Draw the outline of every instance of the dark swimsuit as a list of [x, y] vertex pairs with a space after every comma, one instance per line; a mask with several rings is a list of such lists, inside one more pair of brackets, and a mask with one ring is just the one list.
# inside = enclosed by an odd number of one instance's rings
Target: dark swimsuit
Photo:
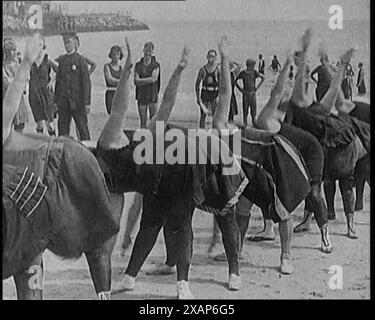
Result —
[[304, 160], [311, 179], [311, 183], [321, 183], [322, 181], [324, 160], [324, 154], [321, 146], [319, 142], [313, 135], [306, 131], [286, 123], [281, 123], [281, 130], [277, 133], [289, 140], [298, 150], [301, 154]]
[[228, 207], [233, 206], [241, 194], [262, 208], [276, 222], [286, 219], [306, 196], [310, 190], [308, 174], [303, 167], [298, 151], [294, 151], [294, 146], [284, 139], [275, 135], [264, 134], [259, 130], [242, 130], [241, 156], [241, 172], [224, 176], [221, 164], [210, 164], [210, 154], [207, 154], [207, 164], [153, 165], [135, 165], [133, 158], [133, 153], [137, 144], [131, 140], [134, 132], [126, 131], [130, 141], [129, 146], [118, 150], [103, 150], [98, 144], [97, 155], [100, 163], [110, 191], [118, 193], [129, 191], [137, 191], [145, 195], [149, 194], [172, 198], [191, 191], [191, 201], [195, 207], [217, 214], [223, 214]]
[[[110, 114], [112, 106], [114, 95], [116, 91], [112, 89], [113, 90], [108, 90], [106, 91], [105, 100], [107, 113]], [[122, 68], [120, 65], [118, 70], [113, 69], [113, 68], [110, 63], [106, 64], [108, 65], [110, 72], [111, 76], [116, 79], [119, 80], [121, 79], [122, 72]], [[107, 79], [105, 79], [107, 88], [115, 88], [118, 86], [112, 85], [111, 85]]]
[[348, 114], [339, 113], [339, 115], [327, 114], [322, 114], [314, 111], [314, 108], [319, 104], [315, 102], [308, 108], [300, 108], [290, 101], [290, 109], [287, 115], [289, 123], [307, 131], [314, 135], [322, 145], [325, 156], [325, 160], [323, 176], [329, 180], [333, 180], [353, 176], [354, 170], [358, 154], [357, 155], [356, 138], [358, 136], [365, 147], [369, 152], [369, 125], [359, 120], [354, 119]]
[[96, 249], [119, 231], [119, 227], [112, 201], [103, 175], [95, 158], [89, 150], [78, 142], [66, 137], [52, 138], [42, 135], [26, 134], [27, 139], [21, 142], [30, 144], [20, 151], [16, 149], [12, 150], [3, 150], [3, 218], [6, 237], [3, 238], [3, 279], [28, 268], [32, 260], [47, 248], [57, 255], [66, 258], [78, 258], [84, 252]]
[[[172, 165], [167, 163], [161, 164], [145, 164], [139, 165], [134, 162], [133, 154], [135, 149], [140, 142], [133, 141], [133, 137], [134, 131], [124, 131], [130, 141], [129, 145], [121, 149], [113, 150], [105, 150], [98, 145], [96, 150], [98, 159], [101, 166], [110, 191], [116, 193], [120, 193], [136, 191], [145, 195], [149, 194], [172, 198], [187, 192], [191, 187], [193, 205], [198, 208], [214, 213], [220, 214], [235, 204], [247, 181], [242, 171], [232, 175], [226, 175], [222, 173], [223, 164], [210, 164], [209, 155], [207, 155], [207, 164], [176, 164]], [[165, 142], [165, 150], [170, 142]], [[188, 151], [187, 145], [185, 145], [186, 155]]]

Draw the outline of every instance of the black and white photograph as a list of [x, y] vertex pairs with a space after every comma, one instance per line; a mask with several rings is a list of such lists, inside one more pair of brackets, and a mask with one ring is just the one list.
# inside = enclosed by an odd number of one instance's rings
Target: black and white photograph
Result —
[[[136, 313], [150, 320], [153, 315], [179, 318], [179, 313], [202, 314], [211, 320], [217, 315], [235, 315], [235, 302], [242, 300], [369, 300], [372, 296], [370, 288], [371, 215], [370, 186], [371, 121], [370, 100], [370, 0], [187, 0], [183, 1], [3, 1], [3, 124], [2, 267], [3, 273], [2, 300], [170, 300], [170, 307], [157, 309], [145, 303]], [[189, 302], [184, 310], [173, 309], [173, 300], [205, 300], [204, 310]]]

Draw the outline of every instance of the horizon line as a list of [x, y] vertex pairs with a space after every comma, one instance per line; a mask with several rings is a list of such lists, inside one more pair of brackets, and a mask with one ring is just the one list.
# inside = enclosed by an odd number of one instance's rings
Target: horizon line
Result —
[[[328, 19], [318, 19], [314, 18], [308, 19], [253, 19], [249, 20], [241, 19], [211, 19], [207, 20], [201, 19], [190, 19], [192, 20], [186, 19], [177, 20], [167, 19], [162, 20], [154, 19], [145, 19], [137, 18], [138, 20], [142, 20], [142, 22], [192, 22], [190, 21], [199, 22], [215, 22], [219, 21], [230, 22], [302, 22], [304, 21], [308, 22], [313, 21], [320, 22], [324, 21], [325, 23]], [[346, 21], [362, 21], [371, 22], [370, 18], [354, 18], [350, 19], [346, 19]]]

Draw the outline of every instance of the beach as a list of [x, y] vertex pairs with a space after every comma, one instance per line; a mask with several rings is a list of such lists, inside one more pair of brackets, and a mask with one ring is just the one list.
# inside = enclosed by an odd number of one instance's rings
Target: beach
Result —
[[[185, 43], [192, 43], [192, 49], [188, 66], [183, 75], [176, 103], [171, 117], [172, 121], [190, 122], [193, 126], [199, 119], [199, 110], [196, 100], [194, 87], [199, 68], [206, 63], [206, 54], [209, 49], [217, 49], [217, 43], [221, 35], [228, 34], [230, 49], [230, 55], [233, 60], [245, 65], [246, 59], [250, 57], [257, 60], [259, 53], [263, 54], [267, 69], [274, 54], [278, 56], [281, 63], [283, 63], [286, 51], [300, 49], [297, 41], [305, 28], [312, 26], [315, 35], [309, 57], [312, 67], [319, 65], [319, 59], [318, 52], [321, 45], [325, 46], [331, 60], [335, 63], [344, 50], [350, 47], [358, 46], [358, 51], [351, 63], [357, 76], [358, 62], [364, 62], [366, 87], [370, 93], [370, 30], [368, 21], [346, 21], [343, 30], [330, 30], [326, 21], [265, 21], [243, 22], [239, 21], [183, 22], [145, 22], [151, 29], [147, 31], [115, 32], [85, 33], [79, 34], [81, 45], [79, 49], [81, 53], [97, 63], [97, 68], [91, 76], [92, 84], [92, 113], [89, 120], [95, 121], [95, 125], [91, 125], [91, 131], [96, 131], [96, 117], [106, 119], [105, 103], [105, 85], [103, 71], [104, 64], [109, 62], [108, 54], [111, 46], [116, 44], [124, 45], [124, 38], [128, 37], [132, 49], [133, 63], [139, 61], [142, 56], [143, 44], [148, 41], [153, 41], [155, 45], [155, 55], [161, 66], [161, 92], [163, 92], [168, 80], [179, 60], [182, 49]], [[46, 37], [47, 53], [51, 59], [55, 59], [65, 51], [61, 36]], [[266, 81], [257, 93], [258, 105], [258, 111], [264, 106], [275, 80], [271, 71], [266, 71]], [[128, 119], [136, 119], [138, 115], [135, 97], [135, 89], [133, 87]], [[24, 49], [25, 43], [24, 39], [15, 39], [21, 53]], [[241, 94], [236, 90], [237, 100], [241, 110], [242, 104]], [[309, 94], [314, 97], [315, 84], [310, 84]], [[360, 99], [369, 99], [369, 93]], [[99, 136], [93, 134], [94, 140]]]
[[[190, 273], [190, 288], [197, 299], [370, 299], [370, 190], [366, 185], [365, 194], [365, 206], [363, 211], [356, 213], [355, 224], [359, 239], [353, 240], [346, 237], [346, 224], [341, 199], [337, 191], [336, 197], [337, 219], [330, 223], [330, 237], [334, 251], [328, 255], [320, 252], [320, 233], [315, 221], [312, 221], [312, 228], [308, 233], [294, 235], [292, 248], [293, 262], [296, 270], [291, 276], [282, 275], [278, 272], [280, 249], [280, 243], [277, 229], [275, 241], [256, 243], [245, 241], [244, 250], [245, 260], [239, 264], [244, 288], [236, 292], [227, 290], [227, 262], [217, 262], [207, 258], [207, 250], [210, 244], [212, 225], [212, 214], [196, 210], [193, 220], [194, 238], [194, 253]], [[51, 300], [95, 300], [96, 296], [86, 261], [84, 257], [77, 261], [63, 260], [47, 251], [44, 255], [45, 277], [44, 299]], [[162, 232], [156, 244], [138, 276], [136, 288], [133, 292], [126, 292], [112, 295], [113, 300], [140, 299], [176, 299], [176, 275], [162, 276], [148, 276], [145, 272], [151, 268], [153, 263], [165, 263], [165, 249]], [[120, 258], [118, 245], [112, 257], [112, 281], [118, 281], [129, 260], [129, 255]], [[328, 283], [330, 277], [329, 270], [334, 264], [343, 268], [343, 290], [330, 290]], [[253, 234], [263, 228], [260, 210], [254, 206], [248, 234]], [[3, 281], [3, 299], [16, 299], [14, 281], [10, 279]], [[127, 209], [133, 195], [128, 193], [119, 238], [124, 229]], [[294, 213], [295, 224], [299, 223], [303, 216], [303, 205]]]
[[[140, 59], [144, 43], [152, 40], [155, 44], [155, 54], [161, 65], [162, 92], [178, 61], [185, 42], [191, 42], [193, 46], [189, 64], [183, 76], [179, 93], [171, 121], [190, 127], [197, 127], [199, 112], [195, 97], [194, 84], [199, 68], [206, 63], [205, 57], [208, 49], [217, 48], [217, 41], [222, 34], [228, 34], [232, 59], [242, 63], [249, 57], [256, 59], [261, 52], [266, 60], [266, 68], [270, 65], [272, 55], [276, 53], [281, 63], [288, 49], [298, 49], [296, 41], [306, 27], [313, 25], [316, 35], [310, 57], [313, 66], [319, 65], [318, 48], [320, 42], [332, 44], [327, 49], [332, 60], [337, 61], [340, 54], [348, 47], [358, 45], [359, 50], [352, 62], [356, 75], [358, 62], [363, 62], [366, 70], [366, 85], [370, 92], [370, 30], [368, 22], [347, 21], [344, 30], [330, 31], [326, 22], [291, 21], [287, 22], [216, 22], [186, 23], [182, 22], [164, 23], [146, 22], [150, 27], [150, 31], [88, 33], [79, 35], [81, 42], [80, 52], [96, 62], [98, 66], [92, 76], [92, 99], [89, 126], [93, 140], [97, 140], [107, 117], [104, 100], [105, 89], [103, 71], [104, 63], [108, 62], [109, 48], [115, 44], [123, 44], [126, 35], [132, 47], [134, 63]], [[227, 263], [214, 261], [207, 258], [207, 251], [210, 241], [212, 226], [212, 216], [197, 209], [193, 220], [194, 236], [194, 253], [190, 276], [190, 287], [196, 298], [201, 299], [370, 299], [370, 190], [366, 185], [364, 210], [356, 214], [355, 222], [359, 240], [351, 240], [346, 237], [346, 226], [341, 197], [337, 190], [336, 197], [337, 220], [330, 222], [330, 236], [334, 249], [329, 255], [320, 252], [320, 232], [314, 221], [310, 232], [295, 235], [292, 250], [295, 273], [289, 276], [282, 275], [278, 272], [280, 249], [280, 243], [277, 230], [276, 240], [262, 243], [245, 242], [245, 259], [240, 265], [244, 289], [233, 293], [227, 289]], [[44, 299], [96, 299], [86, 260], [82, 258], [77, 261], [61, 260], [48, 251], [44, 255], [46, 268]], [[136, 291], [112, 295], [114, 299], [176, 299], [175, 275], [151, 277], [144, 273], [152, 264], [164, 262], [165, 252], [162, 232], [157, 243], [139, 275]], [[331, 290], [328, 285], [329, 270], [332, 265], [343, 266], [343, 290]], [[120, 257], [118, 245], [113, 254], [112, 279], [117, 282], [130, 256]], [[62, 38], [58, 36], [46, 37], [47, 52], [52, 59], [64, 53]], [[267, 100], [274, 80], [268, 71], [265, 83], [257, 94], [259, 112]], [[139, 125], [136, 104], [133, 91], [129, 114], [124, 127], [135, 129]], [[254, 206], [248, 234], [252, 234], [263, 227], [260, 210]], [[3, 282], [3, 299], [16, 299], [12, 278]], [[128, 207], [133, 195], [127, 194], [120, 235], [124, 228]], [[294, 214], [296, 224], [303, 219], [303, 203]], [[35, 125], [30, 114], [31, 123], [27, 124], [26, 131], [35, 132]], [[15, 39], [22, 52], [24, 45], [24, 39]], [[242, 98], [237, 90], [237, 103], [242, 107]], [[314, 96], [315, 86], [311, 84], [309, 93]], [[369, 95], [359, 99], [369, 101]], [[74, 125], [70, 133], [75, 136]]]

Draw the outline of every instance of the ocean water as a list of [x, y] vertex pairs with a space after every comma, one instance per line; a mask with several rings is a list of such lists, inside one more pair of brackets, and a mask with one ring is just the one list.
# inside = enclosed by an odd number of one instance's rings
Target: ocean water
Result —
[[[217, 49], [217, 43], [221, 35], [225, 34], [229, 36], [231, 59], [244, 64], [245, 60], [250, 57], [257, 60], [258, 54], [262, 53], [268, 67], [271, 61], [272, 55], [276, 54], [282, 64], [287, 49], [298, 49], [298, 40], [307, 27], [312, 26], [315, 35], [310, 56], [312, 67], [319, 64], [318, 50], [322, 46], [327, 50], [332, 61], [337, 61], [340, 55], [349, 47], [358, 46], [358, 51], [352, 61], [356, 75], [358, 62], [364, 62], [366, 85], [370, 89], [370, 21], [344, 21], [344, 30], [330, 30], [327, 21], [255, 21], [251, 22], [243, 21], [216, 21], [212, 22], [149, 22], [150, 31], [89, 33], [79, 34], [81, 42], [80, 52], [96, 62], [98, 66], [92, 76], [93, 91], [92, 102], [93, 111], [105, 110], [104, 103], [104, 96], [105, 86], [103, 74], [103, 65], [109, 61], [108, 56], [110, 47], [115, 44], [123, 45], [125, 37], [128, 37], [132, 48], [133, 62], [139, 60], [142, 55], [143, 44], [147, 41], [153, 41], [155, 45], [155, 54], [161, 65], [162, 79], [162, 91], [166, 85], [169, 78], [179, 60], [184, 43], [192, 43], [192, 50], [188, 66], [182, 79], [175, 112], [190, 117], [196, 118], [199, 112], [195, 102], [194, 84], [199, 69], [206, 61], [206, 54], [209, 49]], [[55, 58], [64, 53], [62, 38], [58, 36], [46, 38], [47, 52], [51, 58]], [[258, 93], [260, 104], [268, 97], [273, 78], [270, 73], [266, 73], [266, 80], [265, 84]], [[24, 39], [16, 39], [22, 52], [24, 46]], [[136, 113], [135, 100], [130, 108], [131, 113]]]

